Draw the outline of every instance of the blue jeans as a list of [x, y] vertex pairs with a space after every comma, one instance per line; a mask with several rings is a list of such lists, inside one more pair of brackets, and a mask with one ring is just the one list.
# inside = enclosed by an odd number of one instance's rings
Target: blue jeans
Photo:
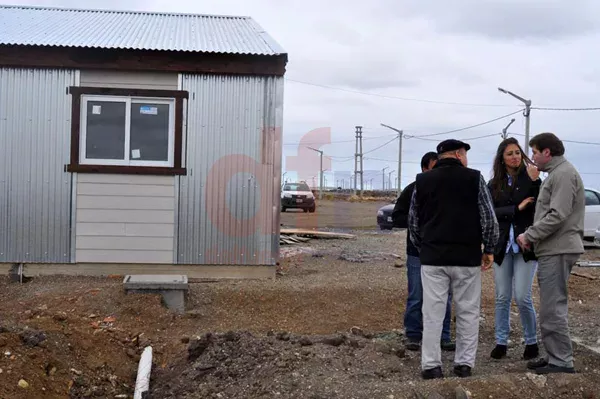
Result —
[[[421, 267], [420, 258], [408, 255], [407, 260], [408, 295], [404, 320], [405, 332], [406, 336], [409, 340], [422, 341], [423, 325], [422, 309], [423, 301], [423, 290], [421, 276]], [[451, 317], [451, 312], [452, 294], [449, 292], [445, 316], [443, 323], [441, 341], [446, 342], [451, 341], [450, 329]]]
[[532, 285], [537, 266], [537, 262], [533, 261], [525, 262], [522, 253], [515, 254], [511, 249], [506, 255], [501, 265], [494, 263], [494, 270], [495, 290], [496, 294], [495, 301], [495, 329], [496, 343], [499, 345], [507, 345], [508, 338], [510, 333], [510, 310], [512, 299], [514, 285], [514, 295], [516, 303], [518, 307], [526, 345], [532, 345], [537, 343], [536, 327], [536, 313], [533, 305], [532, 296]]

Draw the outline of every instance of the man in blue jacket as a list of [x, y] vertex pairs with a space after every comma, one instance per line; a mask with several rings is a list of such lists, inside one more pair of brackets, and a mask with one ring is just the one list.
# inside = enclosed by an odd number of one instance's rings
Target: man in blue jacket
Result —
[[[421, 278], [421, 265], [419, 257], [419, 251], [410, 240], [408, 232], [406, 241], [408, 293], [404, 318], [405, 335], [408, 341], [406, 345], [406, 349], [414, 351], [420, 351], [423, 332], [423, 319], [422, 315], [423, 295], [423, 290]], [[410, 203], [416, 182], [413, 182], [403, 189], [400, 196], [397, 200], [392, 215], [395, 227], [408, 229], [408, 218]], [[451, 325], [451, 309], [452, 297], [450, 293], [448, 297], [445, 318], [443, 324], [441, 339], [441, 349], [447, 351], [455, 351], [455, 345], [451, 340], [450, 323]], [[435, 165], [438, 159], [438, 154], [435, 152], [428, 152], [421, 158], [421, 168], [422, 172], [426, 172], [432, 169]]]

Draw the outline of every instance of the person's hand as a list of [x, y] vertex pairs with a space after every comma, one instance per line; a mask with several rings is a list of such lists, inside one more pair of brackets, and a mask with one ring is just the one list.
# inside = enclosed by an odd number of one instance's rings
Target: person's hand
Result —
[[534, 181], [538, 179], [540, 175], [540, 172], [538, 168], [533, 164], [527, 164], [527, 172], [531, 180]]
[[485, 271], [490, 269], [493, 264], [494, 260], [494, 255], [492, 254], [483, 254], [482, 258], [482, 262], [481, 269]]
[[519, 211], [523, 211], [528, 205], [534, 202], [535, 198], [533, 197], [528, 197], [519, 204], [518, 207]]
[[531, 244], [527, 239], [524, 233], [521, 233], [517, 238], [517, 242], [520, 247], [525, 250], [530, 250], [531, 248]]

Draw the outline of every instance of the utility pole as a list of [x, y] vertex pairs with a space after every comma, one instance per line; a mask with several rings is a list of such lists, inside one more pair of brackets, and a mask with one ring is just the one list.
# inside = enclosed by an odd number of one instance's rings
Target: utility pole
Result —
[[394, 171], [392, 171], [388, 173], [388, 186], [391, 191], [393, 188], [391, 182], [391, 177], [392, 173], [396, 172]]
[[318, 150], [311, 147], [306, 147], [308, 148], [319, 153], [320, 155], [320, 166], [319, 171], [320, 169], [319, 186], [320, 186], [319, 191], [319, 197], [320, 201], [322, 199], [323, 189], [323, 152], [322, 150]]
[[359, 142], [359, 150], [360, 164], [359, 162], [360, 170], [360, 196], [362, 199], [363, 195], [364, 187], [363, 158], [363, 151], [362, 130], [362, 126], [356, 126], [356, 131], [358, 136]]
[[402, 150], [403, 134], [403, 130], [400, 130], [384, 124], [381, 124], [381, 126], [388, 128], [398, 133], [399, 143], [398, 167], [398, 176], [397, 195], [400, 196], [401, 192], [401, 186], [402, 164]]
[[530, 120], [531, 104], [532, 104], [531, 100], [527, 100], [509, 91], [502, 88], [498, 87], [498, 90], [503, 93], [511, 96], [515, 98], [524, 103], [525, 107], [524, 115], [526, 119], [525, 134], [525, 155], [529, 156], [529, 146], [530, 124]]
[[385, 191], [385, 170], [389, 168], [390, 167], [386, 167], [382, 169], [382, 175], [383, 191]]
[[511, 124], [515, 122], [515, 121], [514, 117], [508, 124], [505, 128], [503, 128], [502, 132], [502, 136], [504, 140], [508, 138], [508, 129], [511, 125]]
[[359, 139], [358, 130], [356, 130], [355, 135], [355, 150], [354, 159], [355, 161], [354, 166], [355, 164], [354, 171], [354, 177], [353, 194], [356, 195], [357, 191], [357, 182], [358, 164], [359, 144]]

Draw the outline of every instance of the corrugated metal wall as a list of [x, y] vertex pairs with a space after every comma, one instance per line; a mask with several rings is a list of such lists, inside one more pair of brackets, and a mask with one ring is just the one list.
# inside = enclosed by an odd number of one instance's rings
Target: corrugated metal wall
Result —
[[66, 88], [75, 83], [75, 72], [67, 70], [2, 69], [0, 71], [0, 262], [49, 262], [64, 263], [70, 261], [70, 230], [71, 176], [62, 169], [68, 163], [70, 134], [71, 96], [66, 94]]
[[281, 132], [283, 113], [283, 77], [262, 77], [199, 75], [182, 75], [181, 80], [182, 89], [189, 91], [187, 127], [187, 144], [186, 165], [189, 175], [180, 177], [179, 185], [178, 236], [178, 263], [195, 264], [217, 264], [272, 265], [278, 260], [279, 242], [279, 211], [282, 145]]

